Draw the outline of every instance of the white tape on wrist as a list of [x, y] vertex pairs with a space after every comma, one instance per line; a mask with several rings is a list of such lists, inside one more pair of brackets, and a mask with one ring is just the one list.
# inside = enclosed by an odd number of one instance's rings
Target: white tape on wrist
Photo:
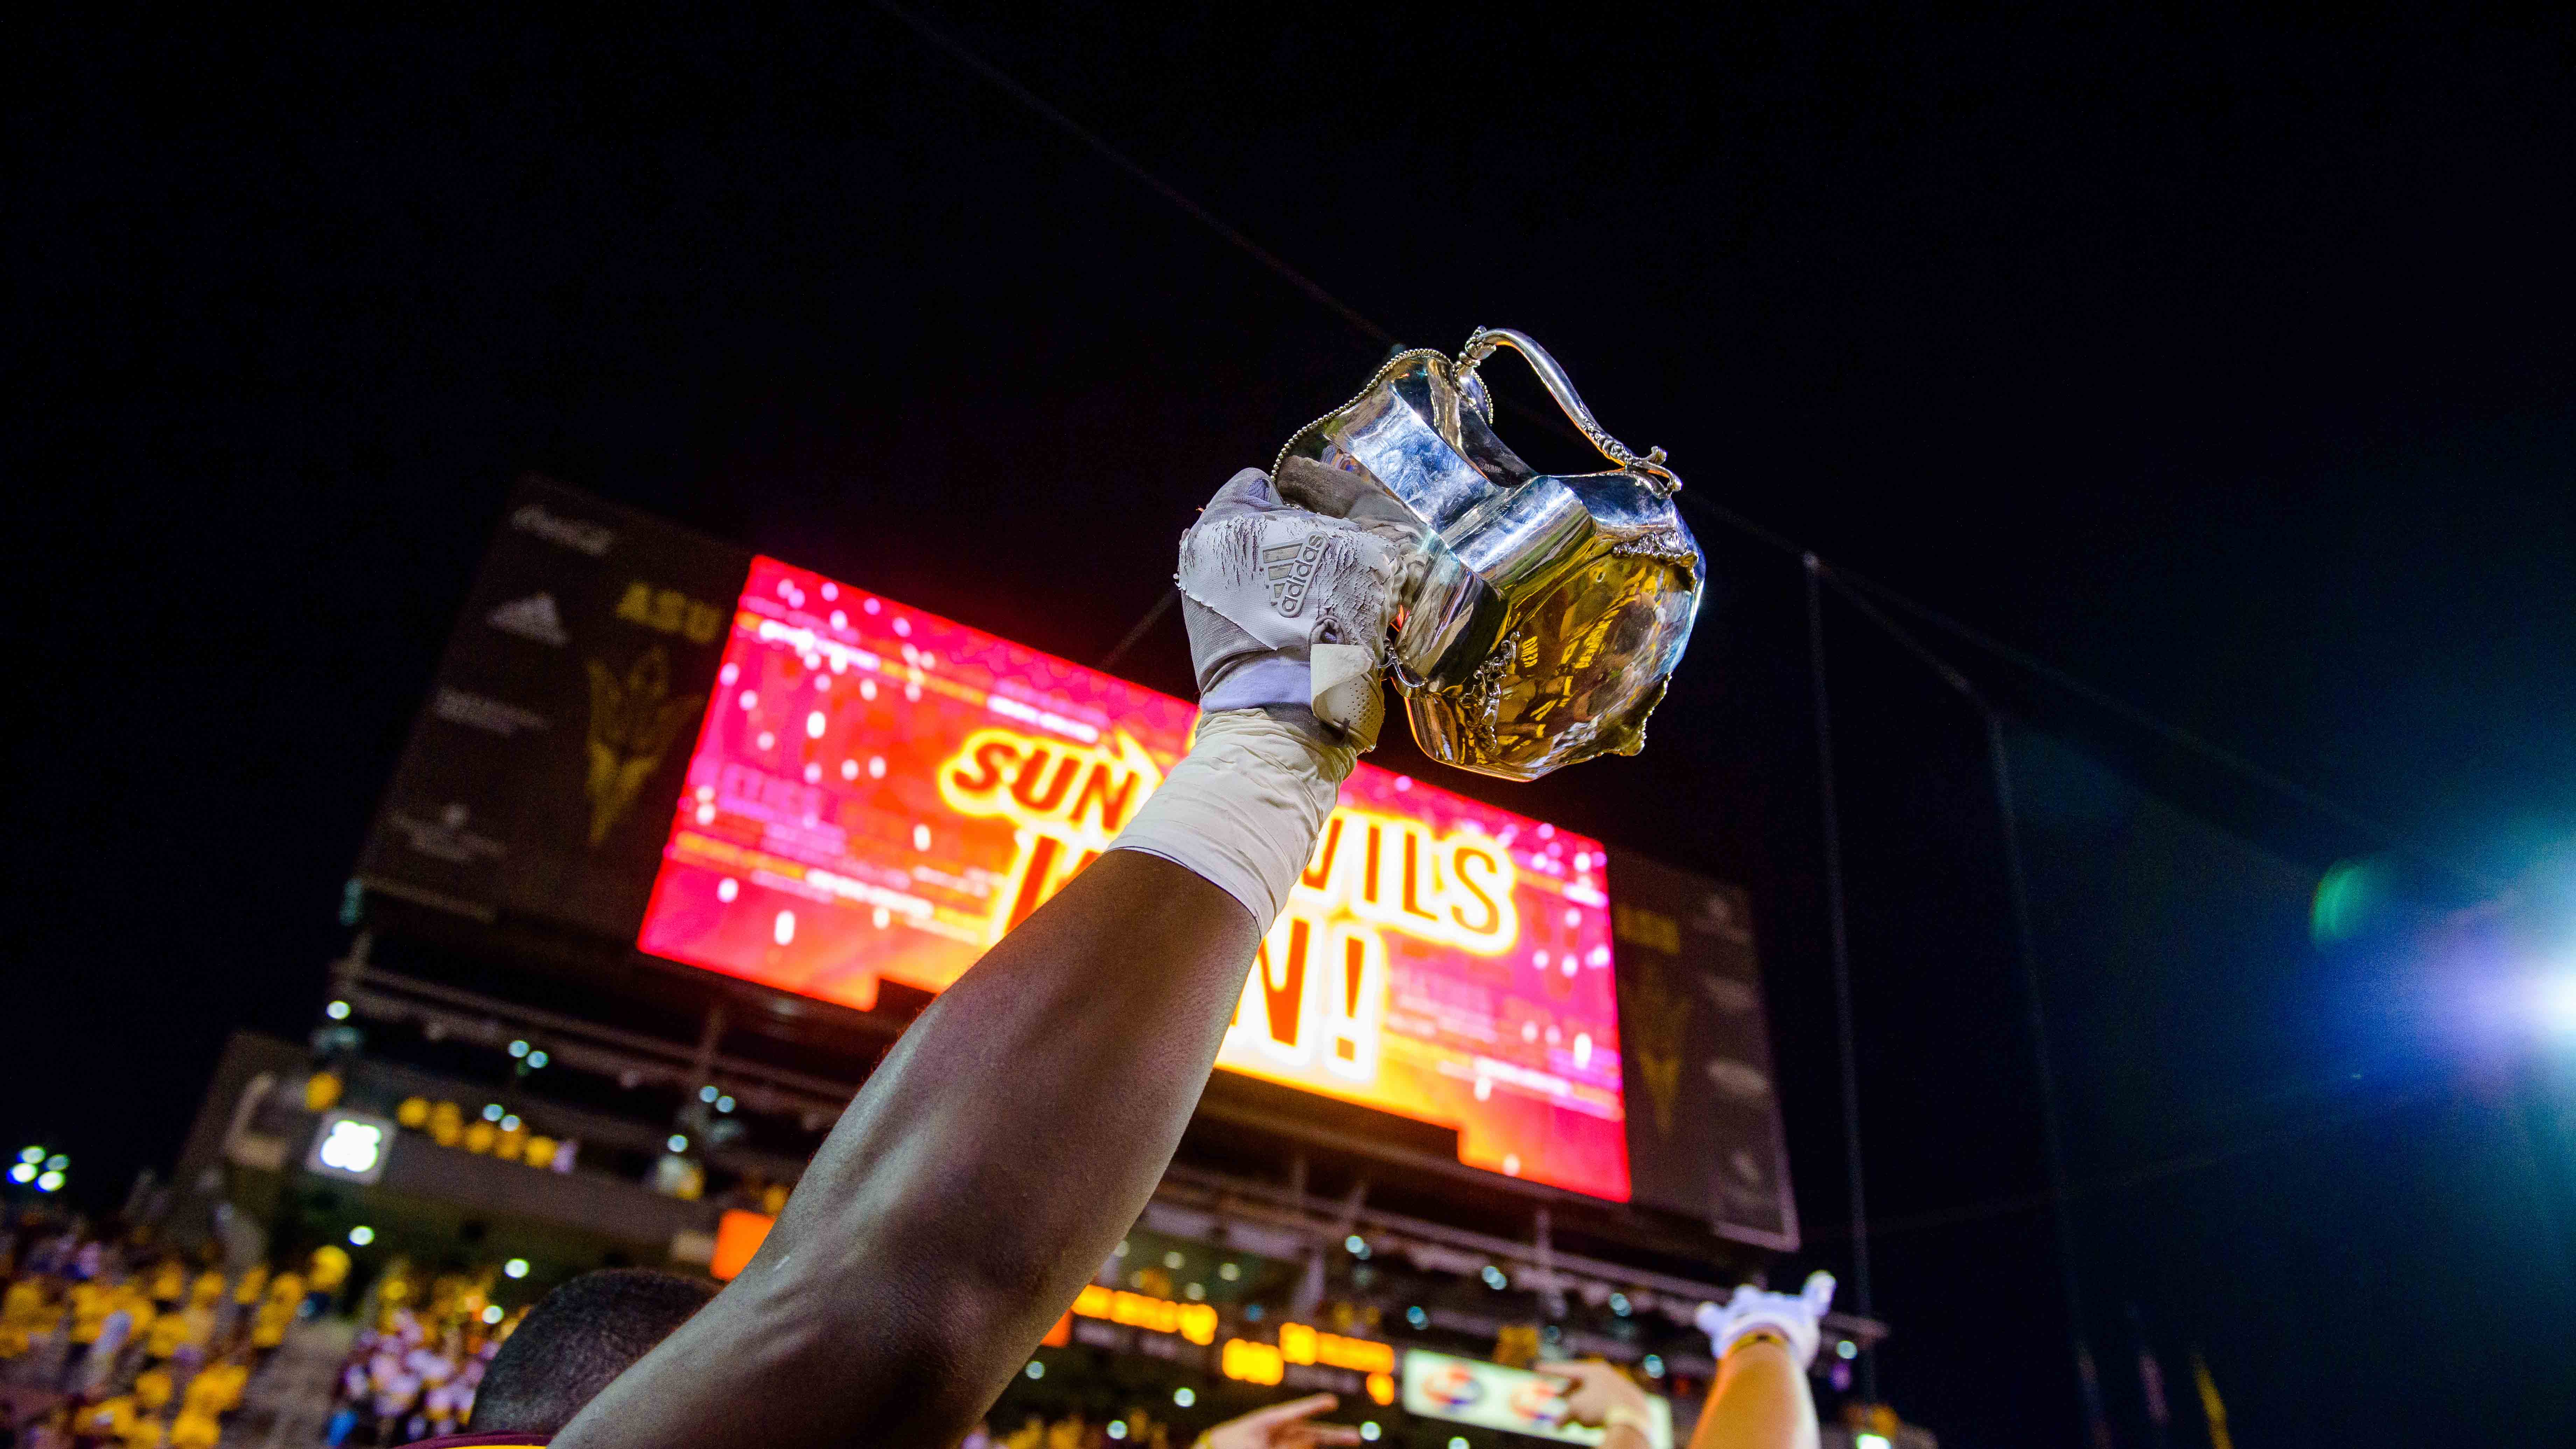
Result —
[[1335, 804], [1340, 783], [1352, 770], [1357, 753], [1310, 724], [1254, 709], [1204, 713], [1191, 749], [1108, 848], [1140, 851], [1163, 858], [1201, 875], [1243, 904], [1264, 934], [1279, 915]]

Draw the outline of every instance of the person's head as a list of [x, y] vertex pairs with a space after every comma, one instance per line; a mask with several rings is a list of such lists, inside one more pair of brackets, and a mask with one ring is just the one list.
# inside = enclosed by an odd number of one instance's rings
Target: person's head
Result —
[[477, 1388], [468, 1428], [475, 1433], [505, 1432], [550, 1435], [564, 1427], [588, 1401], [716, 1295], [715, 1285], [649, 1269], [598, 1270], [560, 1285], [537, 1303], [496, 1354]]

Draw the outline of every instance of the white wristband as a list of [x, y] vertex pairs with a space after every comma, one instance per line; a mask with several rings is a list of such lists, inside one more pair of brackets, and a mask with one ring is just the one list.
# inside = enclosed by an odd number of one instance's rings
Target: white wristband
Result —
[[1202, 714], [1192, 748], [1109, 847], [1156, 855], [1199, 874], [1242, 903], [1262, 934], [1276, 921], [1336, 802], [1339, 784], [1353, 769], [1355, 751], [1305, 719], [1259, 710], [1232, 710]]

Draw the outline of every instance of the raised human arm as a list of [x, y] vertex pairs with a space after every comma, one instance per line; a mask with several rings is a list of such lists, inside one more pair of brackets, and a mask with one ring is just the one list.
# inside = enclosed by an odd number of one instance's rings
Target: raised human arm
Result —
[[1814, 1272], [1798, 1295], [1779, 1294], [1748, 1286], [1740, 1287], [1727, 1305], [1703, 1304], [1697, 1323], [1708, 1334], [1719, 1367], [1688, 1449], [1816, 1449], [1820, 1432], [1805, 1369], [1814, 1362], [1821, 1340], [1820, 1320], [1831, 1302], [1835, 1284], [1830, 1273]]
[[[845, 1444], [947, 1446], [985, 1409], [1142, 1209], [1199, 1097], [1259, 940], [1305, 860], [1352, 759], [1352, 746], [1308, 712], [1319, 700], [1244, 685], [1245, 667], [1305, 688], [1304, 657], [1239, 630], [1218, 639], [1220, 619], [1193, 603], [1192, 634], [1207, 713], [1190, 753], [1110, 850], [994, 948], [914, 1022], [830, 1134], [754, 1261], [717, 1299], [609, 1387], [555, 1439], [562, 1449], [796, 1449]], [[1304, 514], [1286, 518], [1255, 473], [1228, 485], [1193, 535], [1235, 517], [1272, 530], [1350, 531]], [[1379, 612], [1348, 624], [1357, 638], [1383, 631], [1385, 555], [1361, 545]], [[1181, 581], [1192, 583], [1192, 554], [1185, 540]]]

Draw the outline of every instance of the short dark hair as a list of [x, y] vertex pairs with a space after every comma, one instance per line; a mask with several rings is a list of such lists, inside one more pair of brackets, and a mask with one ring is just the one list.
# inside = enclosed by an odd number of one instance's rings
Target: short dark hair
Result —
[[477, 1389], [467, 1429], [476, 1433], [509, 1432], [549, 1435], [562, 1429], [590, 1400], [715, 1296], [715, 1284], [648, 1269], [625, 1268], [595, 1271], [570, 1280], [545, 1295], [516, 1328], [490, 1364]]

